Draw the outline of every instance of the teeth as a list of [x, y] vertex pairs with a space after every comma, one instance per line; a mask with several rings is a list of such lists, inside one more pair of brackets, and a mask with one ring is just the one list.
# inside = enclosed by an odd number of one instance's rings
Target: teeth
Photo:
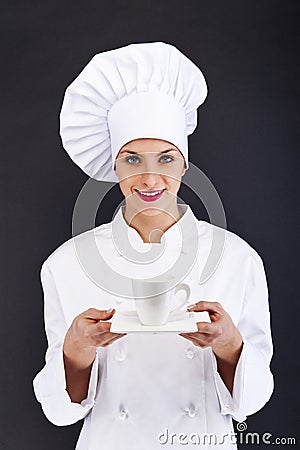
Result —
[[149, 196], [149, 197], [157, 195], [163, 191], [161, 189], [160, 191], [156, 191], [151, 193], [146, 193], [139, 191], [139, 193], [145, 196]]

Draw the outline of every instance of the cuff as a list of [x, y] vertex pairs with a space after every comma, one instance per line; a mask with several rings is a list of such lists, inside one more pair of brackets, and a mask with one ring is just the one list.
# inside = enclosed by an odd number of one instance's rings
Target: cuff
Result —
[[62, 426], [71, 424], [83, 419], [94, 405], [98, 380], [99, 362], [98, 352], [96, 352], [96, 356], [92, 366], [87, 397], [80, 404], [72, 402], [66, 389], [66, 381], [63, 357], [63, 343], [56, 347], [58, 348], [52, 349], [53, 355], [47, 362], [42, 371], [38, 373], [33, 381], [34, 391], [37, 399], [41, 404], [44, 412], [49, 421], [56, 425]]
[[236, 421], [241, 422], [246, 420], [247, 416], [242, 410], [243, 394], [244, 389], [245, 373], [245, 364], [247, 348], [247, 343], [244, 339], [243, 347], [236, 367], [234, 378], [233, 389], [232, 395], [226, 386], [218, 371], [217, 364], [217, 359], [212, 350], [211, 349], [211, 354], [214, 378], [217, 393], [220, 405], [220, 411], [222, 415], [230, 414]]

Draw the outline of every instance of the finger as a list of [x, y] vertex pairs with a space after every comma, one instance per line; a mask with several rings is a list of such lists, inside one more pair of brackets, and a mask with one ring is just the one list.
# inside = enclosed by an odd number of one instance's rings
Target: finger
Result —
[[198, 340], [204, 343], [210, 343], [214, 341], [215, 341], [216, 337], [215, 335], [211, 335], [204, 333], [196, 332], [192, 332], [194, 333], [180, 333], [186, 337], [192, 338], [193, 339]]
[[95, 308], [91, 308], [86, 311], [83, 314], [86, 319], [89, 319], [97, 321], [104, 320], [108, 320], [114, 315], [115, 311], [114, 307], [107, 310], [99, 310]]
[[200, 335], [195, 336], [190, 334], [192, 333], [181, 333], [180, 335], [185, 338], [192, 342], [193, 344], [202, 348], [205, 348], [210, 346], [214, 344], [215, 338], [208, 336], [204, 335]]
[[89, 345], [96, 345], [96, 341], [102, 333], [109, 333], [111, 323], [103, 322], [96, 322], [96, 323], [85, 326], [82, 330], [82, 338], [88, 342], [89, 342]]
[[91, 329], [94, 334], [99, 334], [105, 332], [109, 332], [112, 324], [111, 322], [104, 321], [100, 321], [96, 323], [92, 325], [91, 324]]
[[[122, 336], [126, 334], [127, 333], [120, 333], [110, 332], [110, 329], [103, 329], [98, 327], [97, 331], [94, 334], [95, 337], [97, 337], [97, 339], [105, 338], [106, 339], [108, 337], [113, 337], [122, 335]], [[106, 323], [104, 323], [101, 325], [106, 325]], [[109, 325], [111, 325], [110, 322]]]
[[218, 337], [222, 334], [222, 330], [220, 325], [218, 323], [212, 322], [214, 323], [201, 322], [197, 322], [196, 324], [199, 332], [204, 334], [213, 336]]
[[102, 346], [102, 347], [106, 347], [110, 345], [117, 340], [125, 336], [127, 334], [125, 333], [123, 334], [122, 334], [118, 336], [116, 336], [112, 338], [103, 345]]
[[97, 344], [95, 345], [103, 347], [107, 346], [114, 341], [126, 335], [126, 333], [115, 333], [105, 332], [107, 333], [102, 333], [98, 336], [96, 340]]
[[222, 305], [218, 302], [204, 301], [204, 300], [196, 303], [192, 305], [189, 305], [187, 308], [188, 311], [201, 312], [206, 311], [210, 313], [208, 314], [222, 314], [223, 310]]
[[203, 341], [202, 341], [199, 339], [194, 338], [194, 337], [184, 333], [180, 333], [179, 335], [193, 343], [196, 346], [198, 346], [202, 348], [205, 348], [209, 345]]
[[103, 321], [98, 321], [96, 322], [91, 324], [86, 327], [85, 328], [84, 332], [85, 336], [93, 338], [96, 336], [100, 336], [103, 333], [109, 333], [112, 324], [111, 322]]
[[106, 317], [101, 320], [105, 320], [104, 321], [111, 319], [115, 313], [117, 311], [113, 308], [108, 309], [110, 310], [106, 310]]
[[208, 341], [208, 342], [215, 339], [217, 337], [214, 335], [207, 334], [205, 333], [197, 332], [194, 332], [190, 333], [181, 333], [187, 336], [191, 337], [195, 339], [199, 339], [203, 341]]

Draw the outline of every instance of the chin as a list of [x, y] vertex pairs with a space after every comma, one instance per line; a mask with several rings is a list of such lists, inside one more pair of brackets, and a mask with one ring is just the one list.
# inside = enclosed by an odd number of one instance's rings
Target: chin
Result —
[[155, 216], [159, 215], [163, 212], [161, 208], [149, 207], [145, 207], [145, 209], [141, 210], [140, 213], [146, 216]]

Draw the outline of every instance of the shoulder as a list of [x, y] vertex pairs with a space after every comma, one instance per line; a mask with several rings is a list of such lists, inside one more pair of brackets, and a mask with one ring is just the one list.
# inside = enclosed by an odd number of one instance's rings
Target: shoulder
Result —
[[251, 259], [258, 265], [262, 265], [262, 259], [257, 250], [252, 247], [252, 245], [243, 238], [235, 233], [227, 229], [219, 227], [208, 222], [199, 220], [198, 222], [199, 232], [199, 236], [205, 239], [209, 239], [211, 243], [213, 239], [217, 239], [221, 242], [224, 241], [224, 256], [230, 258], [235, 258], [240, 260]]
[[71, 238], [64, 242], [51, 252], [48, 256], [42, 263], [42, 270], [48, 267], [51, 271], [51, 267], [65, 265], [66, 265], [78, 260], [77, 259], [76, 253], [81, 245], [85, 245], [92, 242], [95, 242], [95, 237], [97, 237], [97, 245], [111, 234], [111, 222], [96, 227], [79, 234]]

